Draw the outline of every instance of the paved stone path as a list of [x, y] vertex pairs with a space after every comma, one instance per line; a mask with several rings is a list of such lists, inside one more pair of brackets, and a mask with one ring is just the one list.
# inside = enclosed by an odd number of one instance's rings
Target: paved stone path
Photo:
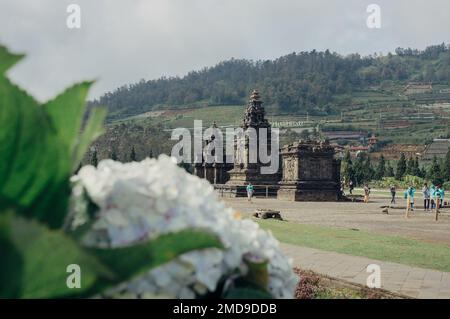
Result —
[[389, 262], [380, 261], [367, 258], [325, 251], [282, 243], [281, 248], [287, 256], [293, 259], [293, 265], [305, 270], [311, 270], [317, 273], [344, 280], [349, 282], [366, 285], [367, 277], [371, 274], [366, 272], [368, 264], [376, 264], [380, 266], [381, 272], [381, 288], [385, 289], [389, 291], [416, 298], [433, 299], [437, 298], [441, 299], [450, 299], [450, 273], [433, 270], [425, 269]]

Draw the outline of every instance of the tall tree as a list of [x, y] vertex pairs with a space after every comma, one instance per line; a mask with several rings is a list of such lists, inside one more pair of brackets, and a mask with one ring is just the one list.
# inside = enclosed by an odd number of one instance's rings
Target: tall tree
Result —
[[365, 160], [364, 163], [363, 169], [364, 173], [363, 172], [364, 177], [364, 181], [367, 182], [373, 179], [375, 174], [375, 172], [373, 168], [371, 163], [371, 159], [369, 155], [367, 155]]
[[397, 180], [401, 180], [405, 174], [406, 172], [407, 165], [406, 160], [404, 153], [402, 153], [400, 158], [397, 164], [397, 167], [395, 177]]
[[422, 178], [425, 177], [420, 175], [422, 175], [421, 172], [419, 162], [419, 160], [418, 156], [416, 156], [414, 162], [413, 170], [413, 174], [411, 175], [422, 177]]
[[434, 156], [433, 159], [432, 165], [431, 165], [428, 173], [428, 177], [435, 185], [443, 183], [442, 173], [441, 168], [438, 161], [436, 156]]
[[444, 181], [449, 181], [450, 179], [450, 147], [446, 155], [444, 163], [444, 166], [442, 170], [444, 179], [446, 180]]
[[406, 175], [414, 175], [414, 167], [415, 165], [414, 160], [412, 156], [410, 156], [407, 162], [406, 171]]
[[354, 180], [354, 176], [353, 165], [351, 158], [351, 156], [349, 150], [347, 150], [342, 161], [341, 168], [342, 176], [345, 180], [347, 184], [350, 180]]
[[388, 177], [395, 177], [394, 169], [393, 168], [390, 162], [387, 162], [387, 164], [385, 176]]
[[379, 180], [383, 178], [386, 174], [386, 164], [385, 159], [383, 155], [381, 155], [381, 156], [376, 169], [375, 178]]

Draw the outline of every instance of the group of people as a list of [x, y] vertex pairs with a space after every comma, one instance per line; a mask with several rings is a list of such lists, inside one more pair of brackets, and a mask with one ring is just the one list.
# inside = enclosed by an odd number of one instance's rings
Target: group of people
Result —
[[[437, 204], [440, 203], [438, 208], [442, 208], [444, 200], [445, 195], [445, 191], [442, 185], [434, 185], [432, 184], [429, 188], [427, 183], [425, 183], [422, 188], [423, 202], [424, 211], [429, 212], [436, 208]], [[407, 190], [406, 190], [404, 194], [404, 198], [410, 200], [411, 210], [414, 210], [414, 199], [416, 190], [413, 186], [409, 186]], [[392, 198], [391, 203], [395, 203], [395, 187], [391, 185], [391, 192]]]
[[[445, 191], [441, 184], [428, 186], [425, 182], [422, 189], [423, 201], [423, 207], [424, 211], [429, 212], [436, 208], [437, 203], [439, 202], [439, 208], [443, 207]], [[414, 200], [416, 191], [415, 187], [411, 185], [405, 190], [404, 195], [404, 199], [409, 199], [410, 205], [411, 210], [414, 210]], [[364, 202], [368, 204], [371, 191], [371, 189], [368, 184], [365, 184], [363, 188], [364, 196]], [[397, 191], [395, 186], [391, 185], [389, 189], [391, 196], [391, 204], [396, 204], [396, 197]], [[349, 192], [351, 195], [354, 189], [353, 183], [351, 180], [349, 183]], [[341, 191], [343, 191], [343, 183], [341, 186]]]

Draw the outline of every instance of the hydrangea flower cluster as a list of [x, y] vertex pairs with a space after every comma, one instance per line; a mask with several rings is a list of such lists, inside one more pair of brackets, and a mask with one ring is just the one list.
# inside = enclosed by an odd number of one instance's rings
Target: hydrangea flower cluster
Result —
[[119, 247], [154, 238], [162, 234], [188, 229], [206, 229], [219, 237], [226, 249], [221, 250], [213, 248], [186, 253], [170, 262], [151, 270], [143, 276], [121, 285], [118, 290], [145, 297], [163, 296], [177, 298], [194, 298], [215, 291], [220, 280], [236, 273], [245, 275], [247, 268], [243, 257], [262, 259], [268, 261], [269, 291], [275, 298], [292, 298], [298, 278], [293, 272], [291, 262], [281, 252], [277, 241], [270, 233], [263, 230], [254, 222], [248, 219], [240, 219], [235, 212], [218, 199], [212, 186], [206, 181], [187, 173], [176, 165], [169, 156], [162, 155], [157, 159], [147, 159], [141, 162], [123, 163], [106, 160], [100, 162], [97, 168], [90, 166], [83, 167], [76, 176], [72, 177], [74, 184], [71, 209], [75, 224], [81, 224], [86, 220], [87, 206], [86, 201], [90, 200], [99, 208], [98, 217], [85, 240], [87, 244], [103, 247]]

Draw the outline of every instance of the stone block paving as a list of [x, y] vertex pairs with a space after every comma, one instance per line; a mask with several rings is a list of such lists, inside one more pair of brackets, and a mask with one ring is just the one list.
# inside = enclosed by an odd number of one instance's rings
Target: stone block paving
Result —
[[381, 270], [381, 288], [393, 292], [414, 298], [433, 299], [450, 299], [450, 273], [427, 269], [419, 268], [401, 264], [370, 259], [363, 257], [354, 256], [282, 243], [280, 245], [285, 254], [293, 259], [293, 265], [304, 270], [311, 270], [317, 273], [325, 275], [361, 285], [366, 285], [368, 276], [371, 274], [367, 272], [367, 265], [372, 264], [379, 265]]

